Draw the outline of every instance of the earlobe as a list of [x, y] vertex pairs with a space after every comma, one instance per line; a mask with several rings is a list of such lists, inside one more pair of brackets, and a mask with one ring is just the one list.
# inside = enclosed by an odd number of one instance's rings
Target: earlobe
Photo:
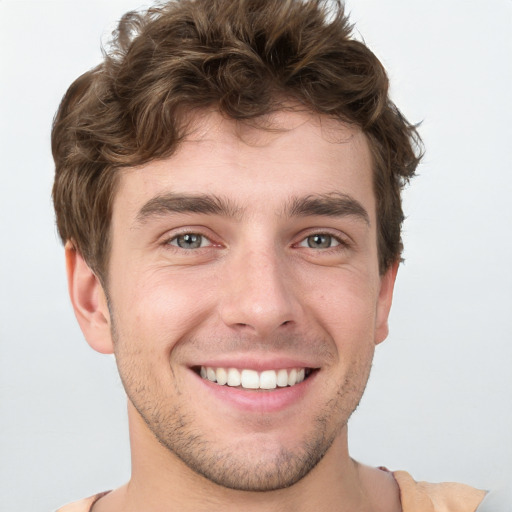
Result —
[[389, 314], [392, 302], [394, 286], [400, 261], [398, 260], [392, 264], [381, 278], [380, 288], [377, 305], [376, 317], [375, 340], [375, 344], [378, 344], [385, 340], [389, 332], [388, 323]]
[[76, 249], [71, 241], [67, 241], [65, 248], [66, 264], [69, 294], [75, 314], [81, 329], [89, 345], [95, 350], [101, 353], [108, 354], [113, 353], [113, 345], [110, 326], [110, 316], [105, 293], [99, 279], [87, 264], [81, 255]]

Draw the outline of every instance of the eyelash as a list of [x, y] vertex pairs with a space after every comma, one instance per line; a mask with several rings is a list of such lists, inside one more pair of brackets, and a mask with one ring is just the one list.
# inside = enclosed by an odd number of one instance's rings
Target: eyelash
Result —
[[[327, 232], [317, 231], [319, 232], [313, 232], [303, 237], [298, 243], [294, 244], [294, 247], [302, 247], [310, 249], [317, 249], [323, 252], [341, 250], [350, 247], [350, 245], [347, 240], [337, 235]], [[188, 251], [202, 249], [216, 245], [209, 237], [197, 231], [186, 231], [177, 234], [165, 239], [162, 245], [167, 246], [171, 246], [177, 250]], [[200, 238], [199, 246], [190, 248], [180, 247], [178, 240], [182, 237], [187, 237], [187, 236]], [[329, 247], [313, 247], [310, 245], [308, 240], [314, 237], [323, 237], [328, 239]], [[336, 245], [331, 245], [333, 241]], [[203, 245], [206, 241], [207, 245]]]
[[[325, 251], [332, 250], [342, 249], [348, 247], [347, 241], [338, 236], [328, 232], [314, 232], [301, 239], [298, 246], [312, 249], [317, 249]], [[312, 247], [310, 244], [310, 240], [316, 237], [326, 239], [327, 239], [328, 247]], [[330, 245], [333, 243], [334, 241], [334, 245]]]
[[[181, 250], [187, 251], [195, 249], [201, 249], [206, 247], [202, 245], [204, 241], [208, 242], [208, 246], [215, 245], [207, 236], [199, 232], [191, 231], [187, 231], [177, 234], [176, 234], [171, 237], [166, 239], [163, 245], [176, 247], [176, 249]], [[200, 245], [197, 247], [188, 248], [180, 247], [178, 244], [178, 240], [182, 237], [188, 237], [186, 236], [193, 237], [198, 237], [200, 240]]]

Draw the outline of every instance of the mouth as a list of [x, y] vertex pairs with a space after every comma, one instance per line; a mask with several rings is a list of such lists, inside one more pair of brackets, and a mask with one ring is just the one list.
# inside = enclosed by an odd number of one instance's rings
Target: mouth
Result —
[[281, 388], [292, 387], [298, 385], [311, 376], [317, 369], [301, 367], [297, 368], [269, 369], [271, 370], [258, 371], [251, 369], [244, 369], [217, 367], [201, 366], [194, 369], [199, 376], [203, 379], [215, 383], [220, 386], [225, 386], [249, 390], [262, 390], [269, 391]]

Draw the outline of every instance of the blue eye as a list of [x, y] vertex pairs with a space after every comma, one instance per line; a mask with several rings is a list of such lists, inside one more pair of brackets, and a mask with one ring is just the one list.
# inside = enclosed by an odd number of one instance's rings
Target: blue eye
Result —
[[195, 233], [185, 233], [172, 238], [168, 244], [176, 246], [182, 249], [195, 249], [203, 247], [209, 243], [208, 239], [202, 235]]
[[320, 234], [322, 233], [308, 236], [300, 243], [300, 246], [305, 247], [316, 249], [325, 249], [334, 247], [340, 245], [340, 242], [334, 237], [328, 234]]

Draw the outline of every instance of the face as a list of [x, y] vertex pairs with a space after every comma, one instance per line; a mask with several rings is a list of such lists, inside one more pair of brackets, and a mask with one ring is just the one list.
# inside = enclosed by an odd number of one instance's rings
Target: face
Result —
[[367, 381], [375, 344], [385, 338], [394, 274], [379, 275], [370, 152], [364, 135], [360, 131], [314, 115], [290, 112], [276, 114], [272, 131], [242, 126], [212, 113], [197, 120], [195, 131], [171, 158], [122, 172], [114, 204], [112, 223], [112, 250], [109, 265], [109, 319], [119, 371], [133, 409], [164, 448], [170, 459], [177, 457], [191, 469], [219, 485], [244, 490], [269, 490], [289, 486], [304, 477], [345, 434], [346, 423], [359, 401]]

